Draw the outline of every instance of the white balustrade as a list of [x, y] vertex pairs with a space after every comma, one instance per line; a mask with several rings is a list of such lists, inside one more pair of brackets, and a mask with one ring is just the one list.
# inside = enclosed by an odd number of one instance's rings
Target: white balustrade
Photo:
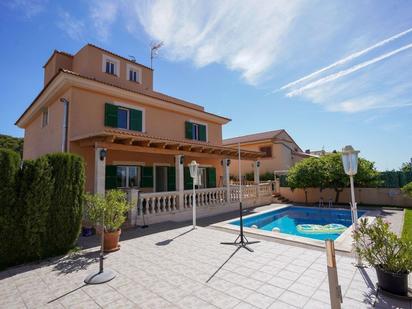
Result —
[[[161, 214], [164, 214], [187, 210], [192, 208], [193, 200], [193, 190], [185, 190], [183, 193], [183, 205], [179, 205], [179, 191], [148, 193], [140, 193], [138, 203], [138, 215], [141, 216], [143, 210], [146, 216]], [[231, 203], [239, 201], [240, 194], [239, 185], [231, 185], [229, 191], [224, 187], [203, 189], [196, 189], [195, 192], [197, 207], [222, 207], [230, 205]], [[272, 187], [271, 183], [262, 183], [258, 185], [248, 185], [242, 186], [242, 194], [243, 200], [249, 200], [258, 199], [259, 197], [270, 196], [272, 193]], [[227, 197], [227, 192], [229, 192], [229, 197]]]
[[152, 215], [157, 214], [168, 213], [173, 212], [179, 210], [179, 206], [177, 202], [179, 193], [178, 191], [170, 191], [166, 192], [146, 193], [141, 193], [139, 197], [139, 210], [138, 214], [140, 214], [143, 209], [145, 215]]

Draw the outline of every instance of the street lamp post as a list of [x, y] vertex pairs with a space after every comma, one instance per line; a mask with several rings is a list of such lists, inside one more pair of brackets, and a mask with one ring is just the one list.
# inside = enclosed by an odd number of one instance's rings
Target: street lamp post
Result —
[[[358, 222], [357, 205], [355, 201], [354, 182], [353, 176], [357, 174], [358, 164], [358, 155], [360, 151], [356, 151], [352, 146], [348, 145], [342, 149], [342, 160], [344, 169], [346, 174], [349, 175], [350, 180], [351, 194], [351, 209], [353, 228], [354, 231], [357, 231], [358, 227]], [[359, 256], [357, 256], [357, 266], [362, 266], [361, 260]]]
[[192, 161], [189, 165], [190, 174], [193, 179], [193, 229], [196, 229], [196, 203], [195, 186], [196, 186], [198, 182], [199, 172], [199, 165], [196, 161]]

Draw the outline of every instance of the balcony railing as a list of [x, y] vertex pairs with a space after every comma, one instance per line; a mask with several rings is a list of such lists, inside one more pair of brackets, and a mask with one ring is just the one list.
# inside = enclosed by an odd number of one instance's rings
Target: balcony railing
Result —
[[[182, 194], [182, 199], [179, 198], [180, 191], [174, 191], [150, 193], [140, 193], [137, 204], [137, 215], [141, 217], [142, 211], [145, 216], [175, 213], [191, 209], [193, 205], [193, 190], [184, 190]], [[239, 201], [240, 193], [240, 187], [237, 185], [231, 185], [229, 190], [225, 187], [202, 189], [196, 189], [195, 192], [196, 205], [200, 208], [211, 207], [223, 207], [231, 205]], [[247, 201], [251, 201], [256, 200], [262, 197], [270, 197], [272, 194], [272, 183], [263, 183], [258, 185], [248, 185], [242, 186], [242, 200]], [[179, 200], [183, 201], [179, 204]]]

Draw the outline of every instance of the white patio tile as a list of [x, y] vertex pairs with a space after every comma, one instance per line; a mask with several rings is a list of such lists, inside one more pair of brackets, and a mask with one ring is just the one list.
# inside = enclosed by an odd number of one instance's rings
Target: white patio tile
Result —
[[276, 299], [259, 293], [252, 293], [252, 294], [248, 296], [245, 300], [247, 302], [258, 308], [264, 309], [269, 307], [275, 300]]
[[279, 300], [296, 307], [301, 308], [306, 304], [309, 299], [310, 298], [293, 292], [287, 291], [286, 291], [277, 299]]

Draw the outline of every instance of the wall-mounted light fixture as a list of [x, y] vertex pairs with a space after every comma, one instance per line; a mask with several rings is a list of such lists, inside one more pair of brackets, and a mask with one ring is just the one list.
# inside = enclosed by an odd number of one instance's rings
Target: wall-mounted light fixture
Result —
[[229, 159], [227, 159], [227, 166], [230, 166], [231, 160]]
[[180, 164], [183, 165], [184, 163], [184, 155], [181, 155], [180, 158]]
[[101, 149], [100, 152], [100, 160], [102, 161], [106, 158], [107, 154], [107, 149]]
[[259, 167], [260, 167], [260, 161], [256, 161], [256, 166]]

